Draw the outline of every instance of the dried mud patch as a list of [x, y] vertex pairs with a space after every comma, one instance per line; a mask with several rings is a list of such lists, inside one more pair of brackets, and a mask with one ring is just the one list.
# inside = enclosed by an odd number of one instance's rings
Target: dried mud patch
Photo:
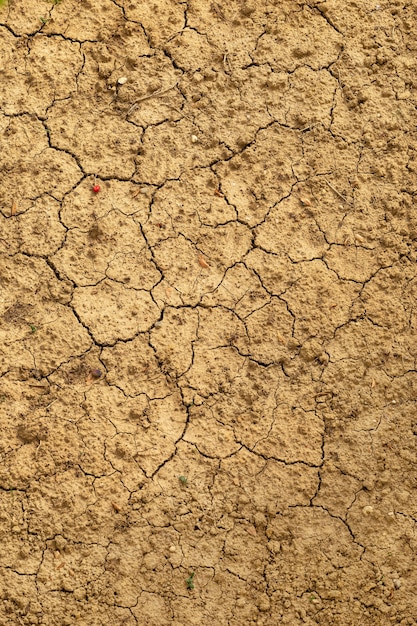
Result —
[[243, 625], [412, 626], [416, 615], [416, 511], [417, 279], [415, 2], [320, 1], [148, 1], [10, 0], [0, 8], [0, 483], [0, 624], [51, 626], [183, 626], [187, 624]]

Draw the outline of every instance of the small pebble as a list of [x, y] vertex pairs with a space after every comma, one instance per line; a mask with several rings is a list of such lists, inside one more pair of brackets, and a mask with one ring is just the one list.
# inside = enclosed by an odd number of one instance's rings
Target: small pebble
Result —
[[368, 515], [372, 514], [374, 509], [373, 508], [373, 507], [369, 505], [364, 507], [363, 506], [362, 513], [363, 511], [363, 515]]
[[195, 135], [191, 135], [191, 139], [192, 143], [197, 143], [199, 140], [197, 136]]
[[102, 375], [102, 371], [99, 369], [92, 369], [90, 372], [91, 377], [95, 379], [99, 379]]
[[128, 77], [120, 77], [117, 82], [118, 82], [119, 85], [122, 85], [126, 83], [128, 79], [126, 78]]
[[155, 321], [154, 327], [156, 328], [160, 328], [162, 326], [162, 322], [161, 321], [157, 321], [156, 323]]

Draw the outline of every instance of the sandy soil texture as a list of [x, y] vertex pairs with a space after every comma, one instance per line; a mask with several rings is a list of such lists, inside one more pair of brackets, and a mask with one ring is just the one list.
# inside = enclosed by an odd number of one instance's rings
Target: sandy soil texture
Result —
[[396, 626], [417, 624], [416, 522], [417, 195], [417, 0], [123, 0], [10, 0], [0, 12], [0, 626], [276, 626]]

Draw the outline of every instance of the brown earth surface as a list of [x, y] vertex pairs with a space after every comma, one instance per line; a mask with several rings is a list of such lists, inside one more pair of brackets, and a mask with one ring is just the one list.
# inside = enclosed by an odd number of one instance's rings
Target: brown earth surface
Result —
[[417, 1], [273, 0], [12, 0], [0, 9], [0, 170], [0, 625], [68, 626], [317, 625], [335, 626], [411, 625], [417, 623], [416, 371], [417, 145]]

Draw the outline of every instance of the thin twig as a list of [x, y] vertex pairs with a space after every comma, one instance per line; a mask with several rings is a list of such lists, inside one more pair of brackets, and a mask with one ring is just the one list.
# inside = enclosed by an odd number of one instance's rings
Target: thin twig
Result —
[[308, 126], [305, 127], [299, 130], [301, 131], [298, 132], [306, 132], [306, 131], [311, 129], [318, 125], [317, 121], [316, 123], [313, 123]]
[[169, 87], [164, 89], [160, 89], [155, 91], [150, 94], [143, 96], [139, 98], [135, 101], [133, 103], [127, 112], [126, 115], [127, 116], [133, 111], [140, 102], [147, 100], [154, 97], [157, 97], [173, 89], [178, 85], [178, 80], [175, 84]]
[[345, 202], [347, 203], [348, 201], [346, 197], [344, 196], [336, 189], [331, 184], [327, 179], [323, 179], [326, 184]]
[[223, 12], [221, 7], [217, 4], [213, 2], [210, 7], [212, 12], [216, 14], [220, 19], [226, 22], [227, 21], [225, 16]]

